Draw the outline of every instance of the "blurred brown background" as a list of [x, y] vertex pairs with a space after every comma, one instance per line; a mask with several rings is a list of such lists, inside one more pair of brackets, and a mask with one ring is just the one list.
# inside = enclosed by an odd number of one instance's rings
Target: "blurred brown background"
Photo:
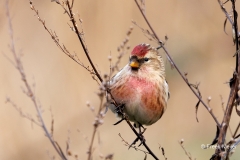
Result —
[[[93, 129], [94, 116], [86, 105], [87, 100], [97, 109], [99, 103], [99, 99], [96, 94], [98, 87], [87, 71], [78, 65], [59, 50], [37, 19], [34, 12], [30, 10], [28, 1], [11, 0], [10, 5], [16, 48], [25, 54], [22, 59], [29, 83], [36, 84], [35, 91], [39, 101], [45, 110], [43, 116], [49, 129], [51, 125], [51, 114], [49, 110], [51, 107], [54, 117], [54, 136], [65, 151], [68, 134], [71, 140], [70, 149], [74, 154], [78, 154], [80, 159], [86, 159], [88, 146]], [[204, 101], [211, 95], [211, 106], [220, 123], [223, 115], [221, 105], [220, 94], [223, 99], [227, 103], [229, 88], [226, 83], [232, 75], [235, 65], [233, 56], [235, 47], [232, 42], [231, 27], [227, 24], [227, 36], [222, 29], [225, 17], [216, 1], [176, 0], [171, 1], [161, 0], [146, 1], [146, 14], [161, 39], [166, 35], [170, 38], [165, 45], [182, 72], [188, 72], [188, 78], [192, 83], [199, 82]], [[180, 77], [176, 70], [172, 70], [168, 62], [166, 62], [167, 78], [170, 87], [171, 97], [168, 104], [168, 108], [162, 119], [148, 128], [144, 135], [150, 147], [159, 158], [163, 159], [159, 146], [163, 146], [168, 159], [188, 159], [177, 142], [184, 137], [184, 145], [194, 158], [201, 159], [209, 159], [214, 152], [214, 149], [201, 150], [201, 144], [210, 144], [215, 136], [216, 125], [210, 115], [202, 105], [200, 105], [198, 115], [199, 123], [196, 122], [195, 113], [195, 106], [197, 99]], [[22, 92], [23, 84], [17, 71], [5, 57], [0, 54], [0, 159], [11, 160], [49, 159], [48, 152], [52, 155], [57, 155], [41, 129], [19, 115], [11, 105], [5, 103], [7, 95], [25, 112], [35, 117], [36, 113], [31, 102]], [[102, 74], [109, 72], [109, 64], [107, 57], [111, 54], [115, 62], [118, 54], [117, 48], [123, 40], [129, 27], [133, 25], [130, 20], [136, 21], [141, 27], [147, 27], [137, 8], [134, 1], [124, 0], [120, 1], [102, 0], [75, 1], [74, 11], [79, 13], [82, 19], [87, 45], [93, 60]], [[102, 143], [98, 143], [96, 137], [94, 159], [99, 159], [99, 153], [106, 155], [113, 152], [115, 160], [130, 159], [143, 159], [145, 154], [126, 148], [118, 135], [119, 132], [130, 143], [136, 138], [125, 122], [115, 126], [111, 125], [117, 121], [112, 113], [108, 112], [98, 132]], [[71, 52], [75, 51], [84, 63], [88, 64], [76, 36], [69, 28], [70, 21], [59, 6], [49, 0], [33, 2], [48, 27], [57, 32], [61, 42], [65, 44]], [[10, 42], [7, 19], [5, 13], [5, 1], [1, 0], [0, 5], [0, 40], [1, 52], [12, 58], [8, 46]], [[131, 50], [136, 44], [144, 42], [157, 46], [154, 42], [149, 41], [144, 35], [139, 28], [135, 27], [130, 37]], [[231, 121], [231, 127], [234, 131], [239, 119], [234, 111]], [[128, 63], [128, 54], [122, 58], [121, 67]], [[231, 159], [238, 159], [240, 152], [239, 147]], [[237, 4], [237, 10], [240, 11], [240, 5]], [[230, 139], [229, 133], [226, 139]], [[152, 159], [149, 155], [147, 159]], [[164, 55], [163, 51], [159, 52]]]

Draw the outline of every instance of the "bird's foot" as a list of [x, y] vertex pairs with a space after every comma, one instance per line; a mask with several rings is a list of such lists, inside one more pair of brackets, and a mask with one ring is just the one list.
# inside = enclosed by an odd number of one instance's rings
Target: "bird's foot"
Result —
[[116, 125], [120, 123], [127, 118], [125, 117], [123, 112], [125, 105], [126, 104], [121, 104], [117, 106], [115, 110], [115, 111], [118, 115], [119, 116], [123, 117], [119, 120], [119, 121], [114, 124], [115, 125]]
[[119, 115], [123, 114], [123, 111], [125, 107], [125, 104], [121, 104], [117, 106], [116, 107], [115, 111], [117, 114], [121, 114]]
[[[129, 149], [134, 145], [135, 145], [138, 140], [140, 140], [141, 141], [139, 145], [138, 146], [138, 147], [142, 145], [145, 141], [145, 139], [143, 135], [143, 134], [146, 130], [146, 128], [144, 128], [142, 124], [138, 123], [139, 124], [134, 123], [134, 127], [137, 127], [135, 126], [139, 127], [139, 133], [137, 137], [132, 143], [129, 147]], [[143, 128], [143, 131], [141, 131], [141, 128]]]
[[146, 141], [142, 133], [140, 134], [139, 134], [137, 138], [130, 144], [132, 145], [129, 145], [129, 150], [134, 144], [135, 146], [136, 142], [138, 142], [139, 139], [141, 141], [139, 145], [137, 146], [139, 147]]

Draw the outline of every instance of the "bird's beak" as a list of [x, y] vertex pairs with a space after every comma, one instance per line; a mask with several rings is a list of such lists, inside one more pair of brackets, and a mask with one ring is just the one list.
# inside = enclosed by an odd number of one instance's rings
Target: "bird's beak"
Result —
[[135, 59], [133, 59], [131, 60], [129, 65], [134, 69], [138, 69], [140, 65], [139, 62]]

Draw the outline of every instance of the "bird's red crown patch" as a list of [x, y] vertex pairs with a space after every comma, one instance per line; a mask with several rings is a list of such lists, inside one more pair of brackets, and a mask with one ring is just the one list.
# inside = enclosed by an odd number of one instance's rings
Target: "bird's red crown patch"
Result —
[[144, 57], [146, 53], [150, 50], [150, 45], [148, 44], [139, 44], [141, 45], [137, 45], [133, 50], [131, 53], [131, 55], [139, 56], [140, 57]]

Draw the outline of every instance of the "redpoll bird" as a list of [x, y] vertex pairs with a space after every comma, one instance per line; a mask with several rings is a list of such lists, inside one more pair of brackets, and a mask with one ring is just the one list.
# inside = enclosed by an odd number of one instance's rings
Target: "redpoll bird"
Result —
[[[134, 122], [136, 126], [143, 125], [150, 125], [156, 122], [160, 119], [167, 107], [167, 103], [169, 96], [169, 92], [168, 85], [165, 79], [165, 69], [163, 60], [156, 49], [152, 47], [148, 44], [140, 44], [135, 47], [131, 53], [129, 63], [112, 78], [109, 83], [109, 88], [113, 97], [118, 104], [124, 104], [124, 108], [123, 110], [127, 115], [129, 120]], [[110, 105], [111, 110], [116, 113], [116, 106]]]

